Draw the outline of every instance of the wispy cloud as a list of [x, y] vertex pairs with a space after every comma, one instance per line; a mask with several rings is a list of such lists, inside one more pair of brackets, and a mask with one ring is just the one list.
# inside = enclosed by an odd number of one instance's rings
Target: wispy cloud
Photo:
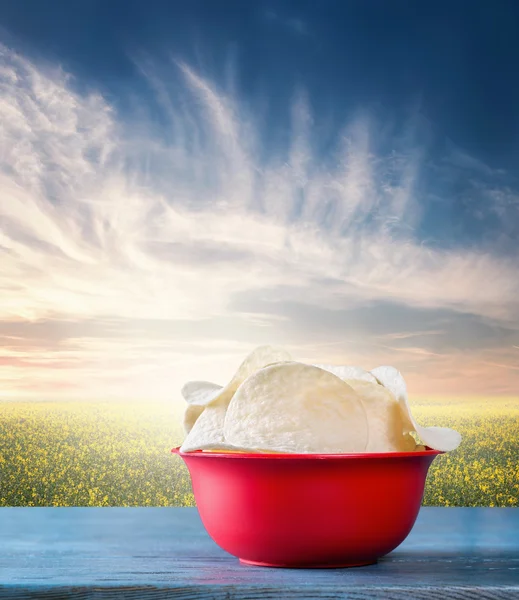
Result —
[[[439, 328], [391, 323], [389, 315], [385, 343], [365, 322], [365, 345], [348, 342], [349, 328], [342, 330], [343, 345], [328, 322], [334, 311], [361, 310], [386, 302], [413, 309], [448, 311], [451, 324], [459, 313], [497, 324], [512, 335], [517, 328], [519, 285], [517, 254], [493, 253], [491, 247], [443, 249], [429, 246], [417, 235], [424, 193], [421, 154], [415, 147], [382, 153], [375, 128], [367, 116], [356, 118], [338, 133], [336, 152], [326, 159], [313, 152], [313, 119], [308, 99], [301, 93], [294, 104], [290, 145], [262, 161], [262, 124], [238, 102], [181, 62], [168, 80], [144, 65], [141, 69], [155, 95], [165, 127], [150, 118], [122, 119], [99, 93], [79, 94], [67, 73], [35, 64], [2, 46], [0, 78], [0, 324], [4, 353], [0, 369], [0, 393], [11, 395], [41, 394], [43, 389], [69, 395], [173, 395], [184, 378], [217, 376], [233, 369], [235, 361], [255, 343], [278, 342], [316, 360], [366, 361], [367, 365], [399, 361], [418, 377], [432, 378], [432, 367], [419, 357], [433, 354], [446, 359], [433, 364], [445, 371], [450, 369], [447, 351], [461, 360], [460, 350], [428, 347], [423, 338]], [[488, 349], [471, 341], [469, 360], [480, 361]], [[457, 386], [447, 377], [443, 383], [447, 392]], [[401, 346], [406, 339], [423, 346]], [[512, 376], [500, 389], [518, 382]], [[305, 318], [296, 318], [303, 306]]]
[[262, 14], [264, 14], [264, 18], [271, 22], [275, 23], [292, 33], [297, 35], [304, 36], [310, 35], [310, 30], [306, 21], [297, 16], [289, 16], [280, 14], [277, 10], [269, 9]]
[[444, 331], [440, 330], [429, 330], [427, 331], [405, 331], [385, 334], [383, 337], [390, 340], [406, 340], [410, 338], [425, 336], [436, 335], [441, 335], [445, 333]]

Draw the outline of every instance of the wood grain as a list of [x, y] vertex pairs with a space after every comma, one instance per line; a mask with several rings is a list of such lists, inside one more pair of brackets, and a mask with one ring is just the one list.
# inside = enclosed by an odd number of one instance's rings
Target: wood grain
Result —
[[350, 569], [310, 570], [275, 569], [244, 566], [215, 545], [206, 534], [195, 509], [183, 508], [0, 508], [0, 598], [96, 599], [127, 598], [155, 598], [235, 600], [288, 599], [395, 599], [410, 598], [427, 600], [440, 597], [467, 600], [475, 598], [496, 599], [519, 598], [519, 509], [475, 508], [423, 508], [411, 535], [399, 548], [375, 565]]

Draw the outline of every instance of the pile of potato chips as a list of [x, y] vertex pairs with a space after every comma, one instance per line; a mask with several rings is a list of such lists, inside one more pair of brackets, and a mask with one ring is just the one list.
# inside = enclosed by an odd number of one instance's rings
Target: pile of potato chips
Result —
[[[187, 435], [181, 447], [182, 452], [203, 451], [337, 454], [348, 453], [405, 452], [425, 450], [425, 446], [442, 451], [454, 450], [461, 442], [461, 434], [451, 429], [436, 427], [422, 427], [415, 422], [410, 410], [405, 382], [399, 371], [386, 365], [369, 371], [352, 366], [310, 365], [294, 361], [284, 350], [262, 345], [252, 352], [243, 362], [230, 382], [224, 387], [205, 381], [188, 382], [182, 389], [182, 394], [188, 404], [184, 417], [184, 428]], [[417, 444], [413, 431], [424, 445]]]

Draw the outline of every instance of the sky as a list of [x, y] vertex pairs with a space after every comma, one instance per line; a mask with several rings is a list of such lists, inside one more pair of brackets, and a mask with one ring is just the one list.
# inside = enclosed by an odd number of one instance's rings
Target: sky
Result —
[[402, 370], [412, 395], [519, 395], [519, 20], [519, 4], [513, 0], [415, 2], [399, 0], [248, 1], [64, 0], [0, 0], [0, 399], [134, 398], [179, 400], [180, 385], [195, 378], [225, 384], [245, 355], [260, 343], [285, 347], [296, 360], [373, 367], [386, 363]]

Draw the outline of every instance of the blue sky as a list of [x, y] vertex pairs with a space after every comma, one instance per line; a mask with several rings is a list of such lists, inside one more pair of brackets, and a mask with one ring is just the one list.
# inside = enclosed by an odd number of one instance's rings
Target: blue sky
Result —
[[178, 386], [188, 378], [223, 380], [255, 343], [281, 343], [304, 361], [397, 365], [409, 379], [411, 390], [421, 394], [515, 394], [519, 389], [519, 234], [519, 81], [515, 75], [519, 54], [519, 6], [516, 2], [306, 1], [38, 2], [0, 2], [1, 175], [0, 182], [0, 245], [3, 269], [0, 275], [0, 393], [7, 397], [176, 397]]

